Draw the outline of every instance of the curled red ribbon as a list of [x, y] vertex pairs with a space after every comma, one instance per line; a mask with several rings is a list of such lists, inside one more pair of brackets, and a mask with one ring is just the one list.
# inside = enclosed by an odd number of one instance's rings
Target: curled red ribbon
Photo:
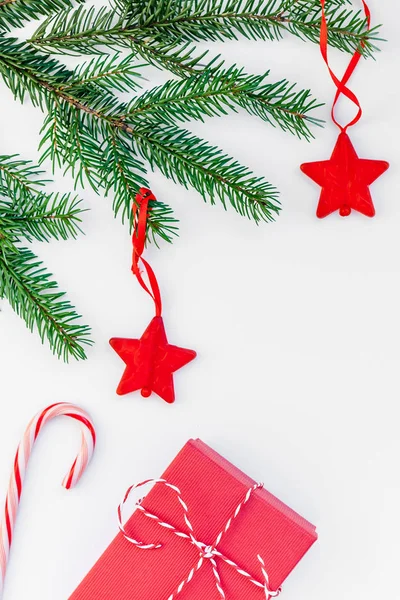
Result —
[[[328, 56], [328, 28], [325, 10], [326, 0], [321, 0], [322, 12], [320, 38], [320, 45], [321, 53], [327, 66], [331, 77], [337, 88], [337, 90], [331, 112], [332, 120], [338, 127], [342, 133], [346, 132], [348, 128], [356, 124], [360, 119], [362, 115], [362, 109], [359, 101], [357, 97], [347, 86], [348, 82], [356, 68], [362, 56], [361, 52], [358, 50], [355, 51], [342, 79], [338, 78], [330, 67]], [[335, 108], [339, 99], [342, 94], [355, 104], [358, 110], [356, 115], [347, 125], [343, 126], [335, 119]], [[371, 12], [365, 0], [361, 0], [366, 18], [368, 31], [370, 30], [371, 18]], [[365, 48], [365, 43], [361, 41], [361, 48]]]
[[[153, 193], [148, 188], [141, 188], [136, 196], [136, 201], [133, 205], [134, 229], [132, 237], [133, 248], [132, 271], [143, 289], [150, 295], [154, 302], [157, 317], [160, 317], [162, 313], [162, 302], [161, 295], [157, 279], [151, 266], [142, 256], [145, 247], [148, 215], [150, 209], [149, 202], [155, 200]], [[139, 265], [140, 260], [144, 267], [148, 277], [150, 288], [143, 279]]]

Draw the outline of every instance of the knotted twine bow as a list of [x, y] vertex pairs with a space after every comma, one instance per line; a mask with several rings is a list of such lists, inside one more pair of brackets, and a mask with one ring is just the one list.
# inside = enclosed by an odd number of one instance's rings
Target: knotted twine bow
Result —
[[118, 517], [120, 530], [126, 539], [139, 549], [145, 550], [160, 549], [163, 545], [159, 543], [146, 544], [129, 536], [124, 528], [122, 518], [122, 510], [129, 497], [134, 490], [150, 483], [162, 484], [174, 491], [183, 510], [184, 520], [189, 532], [182, 532], [170, 524], [165, 522], [156, 515], [149, 512], [141, 505], [140, 501], [135, 505], [144, 515], [162, 527], [166, 528], [179, 537], [187, 540], [199, 550], [199, 559], [196, 565], [192, 568], [187, 576], [179, 585], [176, 591], [169, 596], [168, 600], [174, 600], [182, 591], [186, 584], [190, 582], [194, 576], [208, 560], [211, 564], [216, 586], [221, 600], [225, 600], [226, 595], [223, 589], [216, 558], [220, 559], [233, 568], [241, 575], [246, 578], [254, 585], [264, 590], [266, 600], [278, 596], [282, 589], [270, 590], [269, 578], [264, 561], [260, 555], [257, 557], [260, 563], [264, 582], [256, 580], [236, 563], [219, 551], [218, 547], [224, 534], [230, 529], [233, 523], [256, 490], [264, 487], [262, 483], [256, 484], [248, 490], [243, 500], [237, 507], [232, 516], [218, 535], [214, 544], [210, 546], [198, 540], [195, 536], [194, 530], [188, 515], [188, 508], [181, 495], [180, 489], [163, 479], [151, 479], [131, 486], [127, 491], [123, 500], [118, 508]]

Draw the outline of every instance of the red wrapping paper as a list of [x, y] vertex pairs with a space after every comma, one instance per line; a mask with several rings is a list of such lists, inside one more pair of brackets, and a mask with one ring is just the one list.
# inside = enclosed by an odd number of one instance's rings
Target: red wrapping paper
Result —
[[[199, 552], [188, 540], [180, 538], [136, 511], [125, 527], [127, 534], [146, 543], [162, 543], [163, 547], [156, 550], [144, 550], [134, 547], [120, 532], [71, 597], [70, 600], [167, 600], [199, 560]], [[271, 589], [278, 589], [317, 538], [316, 528], [267, 491], [262, 489], [255, 492], [228, 532], [223, 537], [218, 549], [258, 580], [263, 581], [257, 554], [262, 556], [269, 576]], [[188, 507], [196, 539], [209, 545], [213, 543], [254, 481], [199, 440], [190, 439], [161, 477], [179, 488]], [[183, 531], [187, 531], [181, 507], [174, 492], [159, 483], [148, 494], [142, 503], [145, 509]], [[217, 560], [223, 589], [230, 600], [265, 600], [265, 592], [250, 582], [221, 560]], [[211, 565], [205, 564], [178, 596], [179, 600], [219, 600]]]

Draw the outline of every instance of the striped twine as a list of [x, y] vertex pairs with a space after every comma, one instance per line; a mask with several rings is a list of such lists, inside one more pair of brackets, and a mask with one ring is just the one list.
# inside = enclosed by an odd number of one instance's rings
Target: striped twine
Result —
[[183, 532], [148, 511], [142, 505], [140, 500], [134, 507], [141, 512], [148, 518], [154, 521], [160, 526], [170, 531], [177, 536], [187, 540], [199, 550], [199, 560], [186, 577], [178, 586], [175, 592], [171, 593], [167, 600], [175, 600], [184, 588], [208, 560], [211, 565], [217, 591], [221, 600], [225, 600], [226, 596], [222, 584], [216, 559], [219, 558], [254, 585], [264, 590], [266, 600], [276, 597], [280, 594], [281, 590], [270, 590], [269, 578], [264, 561], [260, 555], [257, 556], [261, 566], [263, 581], [258, 580], [218, 550], [218, 546], [226, 532], [231, 528], [235, 520], [240, 514], [243, 508], [249, 501], [255, 491], [264, 487], [262, 483], [254, 484], [247, 492], [244, 498], [236, 508], [232, 516], [218, 535], [214, 544], [210, 546], [196, 539], [193, 527], [189, 518], [189, 510], [181, 495], [179, 488], [163, 479], [150, 479], [131, 486], [127, 491], [118, 509], [118, 517], [119, 529], [126, 539], [138, 549], [149, 550], [162, 548], [163, 544], [159, 542], [147, 544], [128, 535], [123, 524], [123, 509], [128, 499], [134, 490], [149, 484], [161, 484], [170, 489], [175, 493], [183, 511], [183, 515], [188, 531]]
[[82, 409], [70, 403], [58, 403], [50, 406], [36, 415], [30, 422], [18, 447], [8, 488], [4, 513], [0, 523], [0, 598], [2, 597], [12, 541], [19, 506], [27, 467], [34, 445], [40, 433], [49, 421], [60, 416], [66, 416], [78, 421], [82, 428], [80, 450], [62, 483], [64, 488], [69, 489], [75, 486], [82, 476], [93, 454], [96, 441], [96, 433], [92, 422], [88, 414]]

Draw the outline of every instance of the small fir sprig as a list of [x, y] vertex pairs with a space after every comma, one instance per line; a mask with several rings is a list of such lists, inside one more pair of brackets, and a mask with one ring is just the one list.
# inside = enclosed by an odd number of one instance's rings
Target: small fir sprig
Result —
[[[0, 31], [9, 31], [13, 28], [23, 26], [27, 21], [36, 20], [43, 16], [54, 14], [64, 10], [67, 8], [72, 8], [73, 4], [70, 0], [40, 0], [40, 3], [33, 0], [0, 0]], [[76, 0], [79, 2], [83, 0]]]
[[86, 358], [84, 346], [91, 344], [89, 327], [80, 323], [80, 316], [58, 288], [51, 275], [32, 251], [21, 244], [26, 241], [75, 238], [80, 231], [82, 207], [81, 202], [75, 195], [70, 194], [44, 193], [43, 188], [47, 182], [42, 176], [42, 171], [31, 162], [23, 160], [16, 156], [0, 156], [0, 298], [7, 299], [14, 311], [24, 320], [31, 331], [36, 330], [39, 334], [42, 342], [47, 341], [53, 353], [67, 361], [72, 357], [79, 359]]
[[[178, 46], [183, 42], [235, 40], [240, 36], [255, 40], [280, 40], [285, 32], [315, 43], [319, 42], [321, 11], [321, 0], [149, 0], [145, 2], [138, 0], [114, 0], [111, 9], [80, 6], [62, 11], [51, 16], [42, 23], [31, 39], [31, 43], [51, 51], [90, 53], [102, 51], [102, 47], [133, 47], [146, 41], [168, 41]], [[379, 40], [377, 27], [368, 32], [363, 12], [354, 10], [348, 0], [328, 0], [326, 10], [330, 45], [350, 53], [359, 48], [365, 55], [370, 55], [376, 48], [375, 42]]]

